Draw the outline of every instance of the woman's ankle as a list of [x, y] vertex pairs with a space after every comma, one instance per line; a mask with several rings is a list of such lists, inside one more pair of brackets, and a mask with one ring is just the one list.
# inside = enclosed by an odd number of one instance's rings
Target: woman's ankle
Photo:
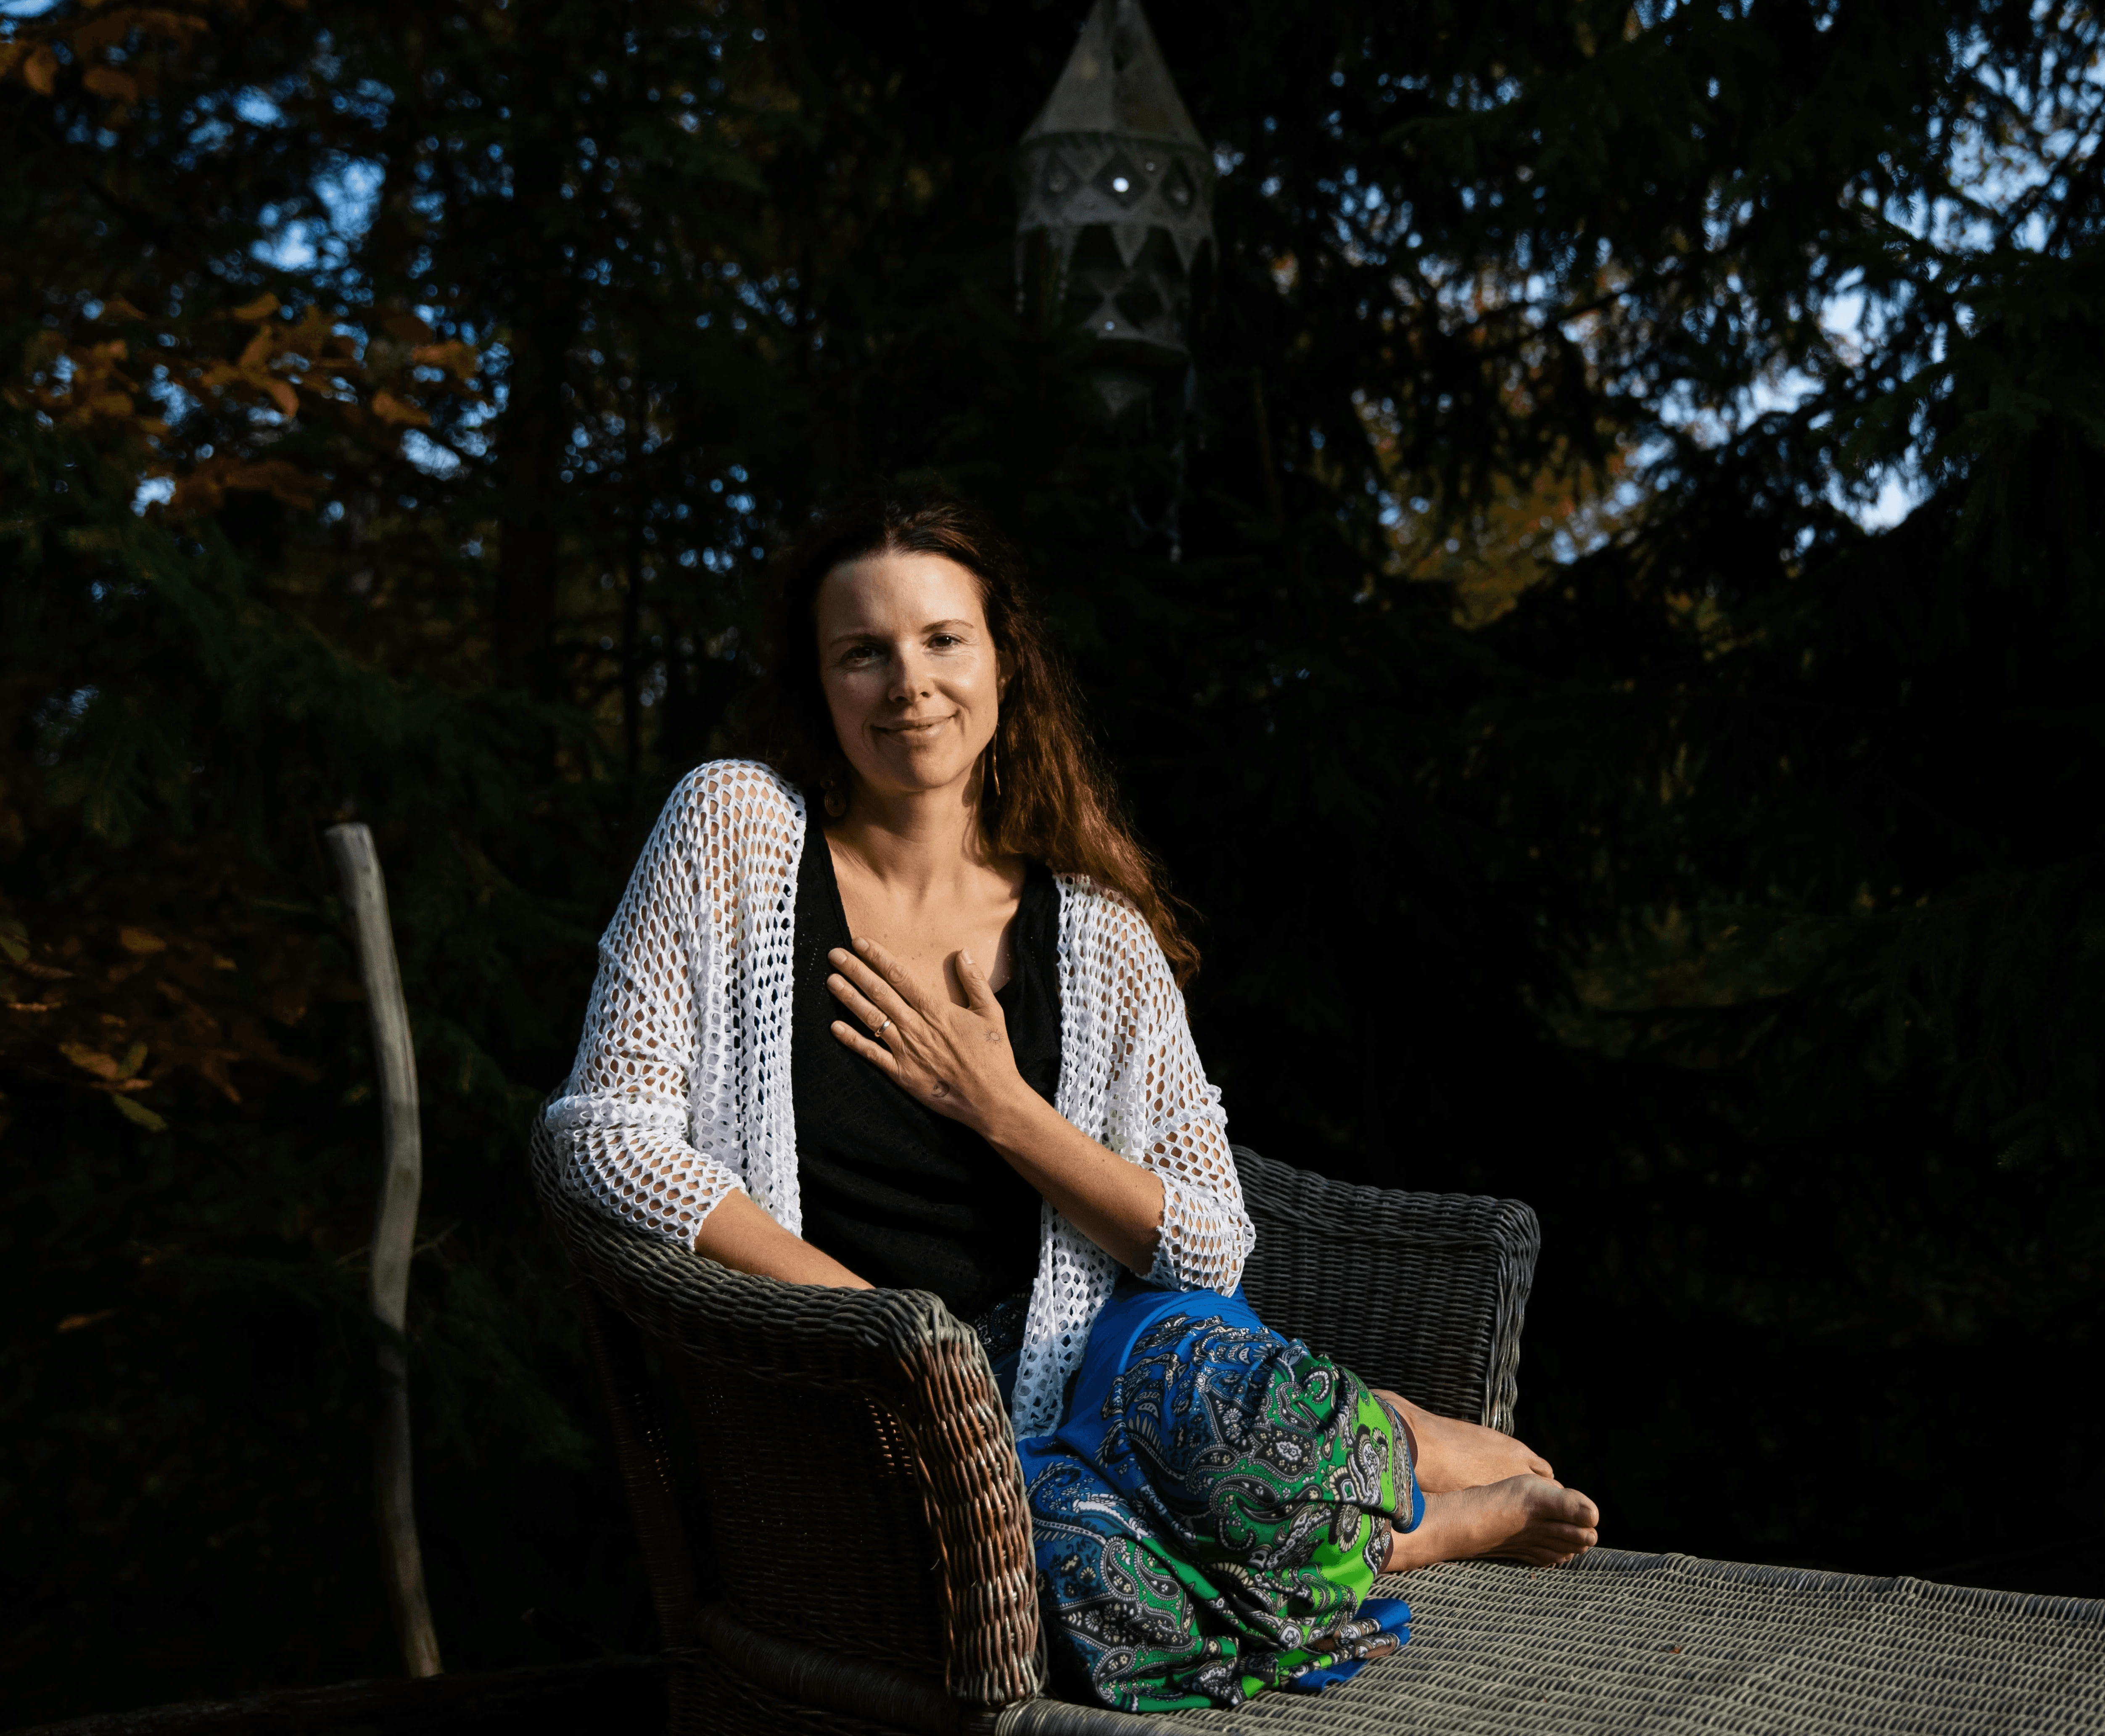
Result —
[[1383, 1571], [1388, 1573], [1409, 1572], [1450, 1558], [1454, 1516], [1445, 1510], [1454, 1497], [1423, 1493], [1423, 1510], [1417, 1525], [1410, 1530], [1393, 1528]]

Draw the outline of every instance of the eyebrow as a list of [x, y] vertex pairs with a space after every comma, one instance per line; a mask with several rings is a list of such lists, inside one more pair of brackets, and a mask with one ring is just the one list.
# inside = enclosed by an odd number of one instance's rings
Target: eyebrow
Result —
[[[918, 631], [923, 634], [942, 630], [962, 628], [969, 630], [975, 630], [975, 624], [962, 618], [950, 618], [926, 624]], [[884, 636], [873, 629], [858, 629], [835, 636], [827, 642], [829, 647], [861, 640], [881, 638]]]

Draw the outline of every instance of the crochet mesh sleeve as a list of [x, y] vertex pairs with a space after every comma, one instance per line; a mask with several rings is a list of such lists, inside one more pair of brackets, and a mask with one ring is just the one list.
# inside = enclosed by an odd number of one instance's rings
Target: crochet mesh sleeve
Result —
[[547, 1116], [552, 1130], [570, 1137], [576, 1182], [614, 1216], [689, 1246], [716, 1205], [742, 1183], [735, 1016], [741, 953], [754, 945], [740, 916], [741, 882], [761, 875], [779, 882], [794, 855], [796, 817], [778, 785], [759, 767], [726, 760], [704, 765], [682, 781], [668, 801], [599, 948], [599, 967], [571, 1079]]
[[[1150, 1281], [1169, 1287], [1234, 1292], [1256, 1237], [1245, 1209], [1218, 1090], [1207, 1079], [1191, 1036], [1184, 1003], [1167, 960], [1142, 915], [1124, 898], [1077, 875], [1061, 876], [1068, 910], [1063, 913], [1061, 1110], [1075, 1125], [1160, 1177], [1164, 1190], [1164, 1211]], [[1081, 1239], [1063, 1223], [1061, 1236]]]
[[1163, 1217], [1150, 1282], [1167, 1287], [1233, 1294], [1257, 1237], [1244, 1204], [1218, 1090], [1207, 1078], [1190, 1032], [1184, 1000], [1162, 950], [1138, 912], [1120, 903], [1112, 925], [1121, 966], [1120, 999], [1130, 1010], [1130, 1020], [1118, 1051], [1108, 1094], [1116, 1119], [1111, 1130], [1113, 1146], [1156, 1173], [1164, 1186]]
[[[1205, 1077], [1191, 1037], [1182, 995], [1153, 933], [1130, 903], [1079, 875], [1061, 875], [1062, 1060], [1057, 1107], [1074, 1125], [1159, 1175], [1164, 1186], [1164, 1211], [1148, 1280], [1163, 1287], [1234, 1293], [1256, 1237], [1245, 1208], [1218, 1092]], [[1117, 1263], [1048, 1203], [1044, 1209], [1044, 1235], [1014, 1391], [1011, 1415], [1019, 1438], [1036, 1435], [1057, 1425], [1066, 1380], [1084, 1356], [1092, 1322], [1117, 1281]]]

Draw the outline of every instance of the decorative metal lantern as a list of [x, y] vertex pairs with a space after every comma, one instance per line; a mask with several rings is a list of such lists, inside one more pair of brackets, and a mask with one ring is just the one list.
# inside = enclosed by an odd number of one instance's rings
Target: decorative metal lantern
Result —
[[1023, 136], [1013, 161], [1019, 206], [1016, 244], [1020, 300], [1028, 293], [1036, 257], [1040, 297], [1059, 320], [1084, 325], [1113, 349], [1093, 377], [1113, 418], [1149, 393], [1167, 370], [1186, 367], [1193, 271], [1213, 253], [1214, 165], [1177, 91], [1137, 0], [1097, 0], [1048, 102]]

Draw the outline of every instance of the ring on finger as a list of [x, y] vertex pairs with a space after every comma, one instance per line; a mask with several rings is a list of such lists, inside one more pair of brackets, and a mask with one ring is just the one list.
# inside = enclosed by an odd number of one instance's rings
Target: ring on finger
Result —
[[872, 1032], [873, 1038], [881, 1037], [885, 1031], [892, 1027], [895, 1022], [887, 1016], [880, 1025], [874, 1029]]

